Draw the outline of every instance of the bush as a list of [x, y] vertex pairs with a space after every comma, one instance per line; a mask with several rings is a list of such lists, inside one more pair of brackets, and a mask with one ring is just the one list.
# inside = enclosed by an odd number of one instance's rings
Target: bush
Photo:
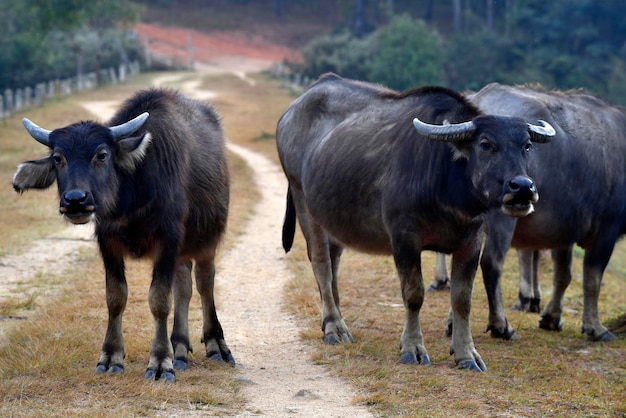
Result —
[[375, 48], [372, 47], [370, 38], [366, 38], [362, 40], [357, 39], [347, 32], [344, 32], [339, 34], [327, 35], [316, 38], [309, 43], [303, 50], [303, 55], [305, 62], [304, 66], [302, 70], [304, 75], [312, 78], [316, 78], [327, 72], [333, 72], [344, 77], [363, 80], [367, 78], [368, 68], [371, 55], [375, 53]]
[[348, 32], [318, 37], [311, 41], [303, 50], [305, 64], [302, 69], [304, 76], [315, 78], [326, 72], [333, 72], [347, 78], [364, 80], [383, 84], [391, 88], [402, 90], [425, 84], [438, 84], [442, 82], [443, 70], [440, 38], [435, 30], [429, 28], [422, 20], [414, 20], [406, 15], [395, 18], [384, 28], [361, 39], [357, 39]]
[[536, 70], [537, 66], [525, 66], [525, 52], [521, 49], [516, 47], [512, 41], [497, 34], [486, 30], [468, 34], [462, 34], [450, 38], [446, 44], [445, 53], [445, 62], [446, 82], [449, 87], [459, 91], [468, 90], [477, 90], [492, 82], [499, 82], [505, 84], [512, 84], [528, 82], [541, 82], [542, 78]]
[[368, 78], [372, 81], [380, 83], [394, 89], [402, 90], [421, 85], [441, 84], [444, 80], [443, 63], [444, 59], [440, 38], [436, 30], [429, 27], [421, 20], [413, 20], [407, 14], [392, 19], [388, 25], [372, 35], [377, 38], [377, 45], [376, 52], [372, 55]]

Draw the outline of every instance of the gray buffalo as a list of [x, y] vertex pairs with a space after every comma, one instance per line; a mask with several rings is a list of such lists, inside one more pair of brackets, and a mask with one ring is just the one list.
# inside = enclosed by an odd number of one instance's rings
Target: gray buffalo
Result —
[[527, 156], [534, 142], [547, 142], [554, 131], [544, 122], [528, 123], [518, 118], [484, 115], [460, 94], [441, 87], [424, 87], [400, 93], [376, 85], [348, 80], [330, 74], [324, 76], [289, 106], [277, 124], [277, 144], [280, 160], [289, 184], [282, 244], [287, 252], [291, 248], [297, 218], [306, 239], [309, 259], [319, 287], [322, 305], [321, 325], [325, 343], [352, 342], [353, 338], [340, 313], [337, 274], [343, 247], [348, 246], [364, 252], [393, 255], [400, 281], [405, 310], [404, 328], [400, 341], [400, 358], [403, 363], [430, 364], [418, 317], [425, 295], [419, 254], [425, 249], [453, 254], [451, 294], [454, 328], [450, 349], [459, 367], [480, 371], [487, 369], [474, 345], [469, 324], [472, 285], [479, 259], [484, 213], [494, 207], [511, 216], [528, 216], [538, 195], [533, 182], [527, 175]]
[[536, 274], [539, 254], [535, 250], [552, 249], [554, 287], [551, 299], [541, 314], [540, 327], [549, 330], [562, 330], [562, 297], [571, 280], [572, 247], [577, 244], [585, 250], [583, 265], [583, 281], [584, 303], [581, 331], [594, 341], [610, 341], [617, 338], [601, 324], [598, 313], [598, 302], [603, 274], [618, 238], [626, 232], [626, 116], [621, 110], [587, 94], [575, 91], [569, 92], [547, 91], [541, 88], [519, 87], [491, 84], [467, 98], [484, 112], [532, 120], [539, 118], [547, 121], [554, 127], [556, 134], [549, 147], [540, 147], [530, 154], [528, 170], [542, 192], [542, 199], [536, 203], [536, 210], [532, 215], [515, 220], [492, 210], [486, 217], [486, 243], [480, 263], [489, 301], [490, 309], [488, 327], [494, 337], [514, 339], [517, 335], [506, 319], [500, 287], [504, 258], [510, 246], [519, 249], [522, 284], [517, 308], [539, 311], [539, 296]]
[[[61, 213], [70, 223], [81, 224], [95, 220], [95, 230], [106, 273], [106, 296], [109, 320], [96, 373], [121, 373], [124, 369], [125, 346], [122, 330], [122, 319], [128, 296], [123, 257], [150, 257], [155, 261], [149, 293], [149, 306], [154, 318], [155, 331], [145, 378], [175, 381], [175, 369], [185, 370], [191, 347], [188, 326], [188, 311], [192, 290], [192, 261], [195, 261], [196, 286], [202, 301], [203, 323], [202, 340], [209, 358], [234, 363], [233, 357], [225, 342], [223, 332], [216, 313], [214, 298], [215, 252], [226, 225], [229, 202], [229, 178], [220, 116], [212, 106], [192, 100], [173, 90], [151, 89], [139, 92], [125, 103], [106, 125], [91, 121], [81, 122], [50, 131], [23, 119], [30, 136], [49, 148], [49, 155], [41, 159], [22, 163], [13, 177], [13, 187], [20, 193], [29, 189], [45, 189], [57, 181]], [[175, 305], [172, 332], [168, 339], [167, 322], [173, 300]]]

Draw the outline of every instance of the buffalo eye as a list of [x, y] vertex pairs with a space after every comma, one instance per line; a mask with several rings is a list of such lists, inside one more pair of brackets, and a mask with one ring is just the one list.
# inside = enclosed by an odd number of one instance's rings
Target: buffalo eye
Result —
[[487, 140], [483, 139], [480, 143], [479, 145], [481, 150], [487, 152], [492, 153], [496, 151], [496, 146]]
[[524, 150], [527, 154], [532, 148], [532, 144], [529, 142], [524, 145]]
[[64, 159], [62, 154], [58, 152], [54, 152], [52, 156], [53, 161], [56, 166], [62, 166], [64, 163]]
[[95, 156], [95, 158], [96, 162], [101, 163], [103, 163], [107, 161], [109, 155], [108, 151], [103, 149], [103, 150], [98, 151]]

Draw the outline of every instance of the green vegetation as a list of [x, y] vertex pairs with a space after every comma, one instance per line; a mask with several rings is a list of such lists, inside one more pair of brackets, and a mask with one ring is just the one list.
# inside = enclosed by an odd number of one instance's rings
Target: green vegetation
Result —
[[92, 1], [72, 0], [61, 1], [33, 0], [18, 1], [0, 0], [0, 92], [7, 88], [19, 88], [50, 80], [73, 77], [128, 61], [137, 60], [140, 56], [140, 46], [129, 29], [138, 19], [141, 8], [125, 0], [96, 0]]
[[[623, 3], [617, 0], [594, 2], [583, 0], [556, 0], [550, 2], [529, 0], [504, 2], [506, 7], [487, 1], [491, 8], [472, 6], [465, 2], [463, 8], [449, 6], [460, 2], [451, 2], [435, 8], [433, 2], [417, 2], [410, 8], [400, 1], [396, 1], [393, 11], [389, 10], [388, 2], [373, 2], [380, 13], [365, 10], [362, 19], [371, 24], [359, 25], [372, 28], [371, 32], [362, 36], [355, 30], [346, 31], [354, 26], [350, 21], [344, 22], [344, 31], [312, 40], [304, 49], [305, 64], [294, 68], [315, 79], [324, 71], [333, 71], [345, 77], [378, 82], [401, 90], [424, 84], [441, 84], [457, 90], [478, 89], [490, 82], [499, 82], [507, 84], [526, 83], [541, 83], [547, 87], [560, 89], [583, 88], [615, 103], [626, 104], [626, 51], [625, 47], [626, 24], [621, 17]], [[430, 15], [426, 13], [429, 3], [431, 8]], [[406, 14], [399, 14], [397, 10], [404, 10]]]

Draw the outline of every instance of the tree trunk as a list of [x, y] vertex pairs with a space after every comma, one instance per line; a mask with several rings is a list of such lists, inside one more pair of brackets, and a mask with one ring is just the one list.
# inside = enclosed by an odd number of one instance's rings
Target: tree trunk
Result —
[[355, 36], [358, 38], [362, 38], [365, 33], [365, 0], [355, 0]]
[[392, 16], [394, 13], [394, 0], [387, 0], [387, 7], [389, 15]]
[[458, 34], [459, 33], [460, 33], [462, 28], [461, 25], [462, 5], [462, 1], [460, 0], [452, 0], [453, 6], [453, 22], [454, 32]]
[[428, 0], [426, 3], [425, 11], [424, 16], [424, 20], [427, 22], [432, 22], [433, 18], [434, 4], [434, 0]]
[[512, 22], [514, 18], [514, 14], [515, 0], [506, 0], [505, 3], [505, 36], [508, 38], [510, 35]]

